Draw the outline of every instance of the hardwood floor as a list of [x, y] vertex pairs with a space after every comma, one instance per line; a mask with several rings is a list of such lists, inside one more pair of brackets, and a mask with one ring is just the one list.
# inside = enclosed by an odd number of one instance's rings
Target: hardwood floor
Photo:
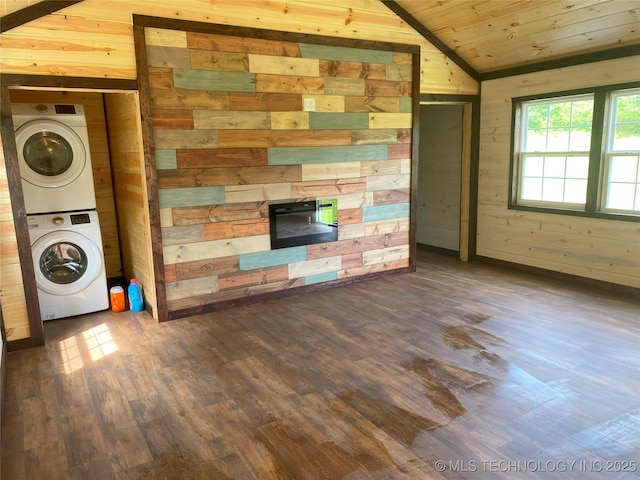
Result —
[[638, 478], [640, 441], [640, 332], [639, 301], [480, 263], [463, 264], [447, 256], [420, 252], [418, 272], [160, 324], [144, 313], [101, 313], [45, 323], [46, 346], [8, 354], [6, 369], [6, 392], [2, 424], [2, 479], [43, 479], [258, 479], [599, 478]]

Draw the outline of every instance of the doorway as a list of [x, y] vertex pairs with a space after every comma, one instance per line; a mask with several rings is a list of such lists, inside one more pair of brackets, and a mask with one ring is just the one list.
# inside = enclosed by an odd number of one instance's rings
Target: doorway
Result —
[[417, 231], [417, 241], [419, 245], [455, 252], [462, 257], [461, 240], [463, 159], [464, 147], [464, 104], [421, 104], [420, 109], [420, 140], [418, 180]]

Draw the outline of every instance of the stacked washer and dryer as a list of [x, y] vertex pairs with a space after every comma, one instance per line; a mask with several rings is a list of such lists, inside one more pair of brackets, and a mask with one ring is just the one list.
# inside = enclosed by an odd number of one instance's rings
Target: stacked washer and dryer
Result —
[[22, 103], [11, 105], [26, 211], [42, 321], [73, 316], [108, 309], [109, 301], [101, 233], [97, 212], [86, 119], [83, 106], [76, 104], [35, 104]]

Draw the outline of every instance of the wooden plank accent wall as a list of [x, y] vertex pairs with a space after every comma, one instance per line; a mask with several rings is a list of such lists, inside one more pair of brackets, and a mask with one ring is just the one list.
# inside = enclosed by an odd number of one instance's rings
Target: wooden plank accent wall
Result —
[[483, 82], [481, 104], [481, 133], [477, 249], [478, 255], [633, 287], [640, 288], [640, 226], [637, 222], [617, 221], [511, 210], [507, 209], [511, 123], [511, 98], [515, 97], [635, 81], [639, 81], [639, 56], [490, 81]]
[[107, 132], [102, 94], [93, 92], [83, 92], [11, 89], [11, 102], [16, 103], [75, 103], [84, 105], [87, 121], [92, 169], [96, 196], [96, 211], [98, 212], [102, 236], [107, 278], [122, 276], [121, 259], [116, 218]]
[[[409, 267], [409, 192], [411, 181], [411, 130], [412, 122], [411, 53], [235, 37], [146, 27], [145, 32], [161, 217], [163, 250], [169, 316], [176, 312], [196, 312], [211, 304], [297, 287]], [[340, 220], [338, 242], [271, 250], [267, 204], [299, 200], [337, 197]], [[215, 94], [216, 101], [208, 105], [194, 100]], [[302, 83], [313, 87], [292, 92], [287, 86]], [[152, 74], [162, 69], [162, 76]]]
[[122, 256], [123, 274], [127, 279], [136, 278], [142, 287], [145, 302], [151, 306], [153, 317], [157, 318], [157, 305], [155, 293], [155, 283], [149, 226], [148, 201], [144, 173], [144, 160], [139, 126], [140, 118], [137, 93], [113, 93], [104, 95], [106, 116], [109, 127], [109, 141], [116, 207]]

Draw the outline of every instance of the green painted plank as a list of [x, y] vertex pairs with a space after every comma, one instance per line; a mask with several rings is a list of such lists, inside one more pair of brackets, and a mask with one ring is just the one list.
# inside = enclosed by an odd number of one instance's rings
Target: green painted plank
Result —
[[400, 104], [400, 113], [410, 113], [412, 112], [412, 108], [413, 98], [411, 97], [401, 97], [399, 98]]
[[406, 218], [410, 215], [409, 203], [401, 203], [397, 204], [393, 204], [363, 207], [363, 218], [364, 222], [368, 222], [393, 219], [398, 218]]
[[197, 206], [204, 205], [221, 204], [225, 202], [224, 187], [215, 186], [213, 187], [198, 187], [188, 188], [160, 189], [158, 192], [160, 208], [167, 208], [187, 206]]
[[356, 113], [334, 112], [309, 112], [309, 125], [310, 129], [345, 129], [354, 130], [369, 129], [369, 117], [368, 113]]
[[327, 272], [306, 276], [305, 279], [305, 284], [308, 285], [317, 283], [321, 283], [331, 281], [337, 279], [337, 272]]
[[384, 160], [388, 159], [387, 145], [358, 145], [354, 146], [305, 147], [286, 148], [286, 147], [268, 148], [268, 161], [269, 165], [280, 165], [345, 162], [369, 160]]
[[156, 165], [156, 169], [160, 170], [163, 169], [177, 169], [177, 158], [175, 149], [156, 149], [155, 152]]
[[178, 88], [182, 88], [194, 90], [219, 91], [255, 92], [255, 78], [254, 74], [242, 72], [227, 72], [202, 70], [181, 69], [177, 68], [173, 70], [174, 87]]
[[306, 259], [306, 246], [293, 247], [267, 251], [243, 254], [239, 255], [239, 269], [243, 271], [280, 265], [285, 265], [294, 262], [300, 262]]
[[393, 64], [393, 52], [387, 51], [374, 50], [334, 46], [328, 46], [312, 44], [307, 44], [301, 43], [299, 46], [303, 58], [314, 58], [328, 60], [348, 61], [368, 63], [372, 63]]

